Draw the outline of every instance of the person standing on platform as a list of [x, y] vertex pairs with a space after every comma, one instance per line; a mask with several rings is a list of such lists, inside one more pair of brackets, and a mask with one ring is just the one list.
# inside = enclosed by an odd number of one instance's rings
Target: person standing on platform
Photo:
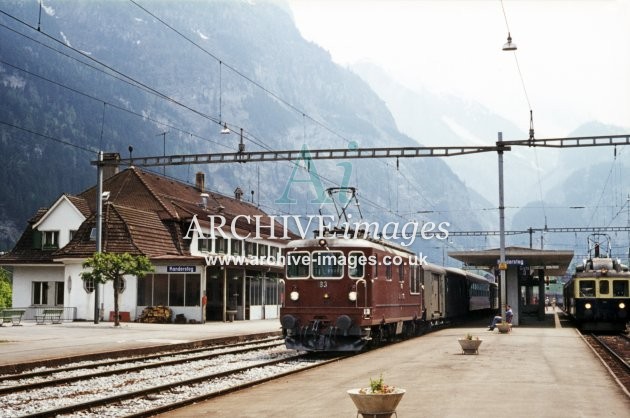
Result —
[[206, 324], [206, 314], [207, 296], [205, 290], [201, 300], [202, 310], [202, 323]]

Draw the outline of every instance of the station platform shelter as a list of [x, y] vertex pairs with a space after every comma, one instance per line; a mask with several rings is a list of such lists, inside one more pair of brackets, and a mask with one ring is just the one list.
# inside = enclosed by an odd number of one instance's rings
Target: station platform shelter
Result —
[[[550, 277], [554, 279], [565, 275], [574, 255], [573, 250], [540, 250], [523, 247], [505, 247], [505, 260], [507, 265], [506, 276], [506, 301], [500, 301], [501, 305], [506, 304], [511, 306], [514, 314], [513, 325], [519, 325], [531, 318], [542, 321], [545, 316], [545, 285]], [[464, 269], [469, 267], [493, 272], [497, 282], [500, 286], [500, 272], [498, 268], [500, 253], [500, 249], [491, 249], [489, 250], [448, 252], [449, 256], [464, 263]], [[500, 287], [498, 294], [502, 294]]]

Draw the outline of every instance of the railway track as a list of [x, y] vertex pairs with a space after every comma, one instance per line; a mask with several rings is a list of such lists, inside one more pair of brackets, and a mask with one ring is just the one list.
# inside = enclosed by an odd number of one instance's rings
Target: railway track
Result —
[[610, 335], [582, 334], [582, 336], [599, 358], [628, 396], [630, 397], [630, 339], [627, 335], [623, 334]]
[[284, 348], [280, 339], [270, 341], [245, 343], [235, 345], [191, 350], [177, 353], [165, 353], [143, 358], [119, 359], [91, 364], [80, 364], [1, 377], [0, 402], [3, 406], [3, 417], [29, 416], [54, 417], [70, 414], [74, 417], [87, 416], [117, 416], [134, 417], [149, 416], [230, 392], [300, 370], [322, 364], [324, 360], [316, 361]]

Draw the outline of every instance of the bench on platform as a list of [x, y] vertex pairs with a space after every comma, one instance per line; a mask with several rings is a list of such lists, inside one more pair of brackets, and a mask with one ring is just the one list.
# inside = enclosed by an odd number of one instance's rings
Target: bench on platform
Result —
[[53, 324], [60, 324], [62, 321], [61, 317], [62, 317], [64, 311], [63, 308], [59, 309], [56, 309], [44, 309], [41, 314], [36, 314], [35, 318], [38, 325], [45, 324], [46, 322], [50, 322]]
[[13, 326], [19, 326], [23, 315], [25, 313], [25, 309], [16, 309], [6, 308], [1, 310], [0, 315], [2, 319], [0, 325], [1, 327], [5, 323], [11, 322]]

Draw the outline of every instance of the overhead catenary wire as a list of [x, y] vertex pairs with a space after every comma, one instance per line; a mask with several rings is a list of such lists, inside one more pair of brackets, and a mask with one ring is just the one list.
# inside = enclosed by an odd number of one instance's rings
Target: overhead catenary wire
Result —
[[[69, 55], [65, 55], [84, 65], [89, 65], [93, 68], [137, 88], [141, 88], [163, 99], [171, 102], [210, 120], [219, 123], [221, 122], [208, 115], [178, 101], [164, 94], [144, 83], [119, 71], [114, 68], [55, 38], [41, 31], [41, 27], [38, 27], [38, 32], [43, 35], [66, 48], [70, 49], [84, 58], [100, 65], [109, 71], [105, 71]], [[263, 86], [243, 74], [234, 68], [230, 67], [235, 72], [261, 88], [266, 92], [285, 104], [290, 107], [297, 109], [296, 107], [285, 101]], [[303, 117], [307, 117], [315, 123], [348, 142], [348, 139], [332, 130], [319, 121], [304, 113]], [[7, 16], [32, 29], [34, 29], [31, 25], [0, 10], [0, 12]], [[388, 210], [381, 205], [376, 205], [375, 202], [370, 202], [376, 206], [392, 213], [391, 209]], [[50, 48], [55, 52], [63, 54], [59, 49]], [[269, 149], [264, 143], [258, 143], [261, 147]], [[253, 142], [256, 142], [248, 136], [247, 139]], [[407, 182], [415, 187], [414, 182]], [[319, 173], [318, 177], [324, 179]], [[386, 167], [391, 167], [387, 163]], [[255, 138], [252, 134], [251, 137]]]
[[[219, 62], [221, 67], [225, 66], [236, 74], [257, 87], [272, 97], [285, 105], [299, 114], [301, 114], [303, 119], [308, 119], [325, 130], [345, 141], [346, 143], [351, 144], [352, 141], [334, 130], [315, 118], [309, 115], [304, 111], [281, 97], [258, 82], [249, 77], [237, 69], [233, 66], [226, 63], [216, 55], [205, 48], [176, 28], [134, 0], [128, 0], [133, 4], [182, 38], [201, 51]], [[386, 162], [382, 162], [388, 167], [391, 167]]]

